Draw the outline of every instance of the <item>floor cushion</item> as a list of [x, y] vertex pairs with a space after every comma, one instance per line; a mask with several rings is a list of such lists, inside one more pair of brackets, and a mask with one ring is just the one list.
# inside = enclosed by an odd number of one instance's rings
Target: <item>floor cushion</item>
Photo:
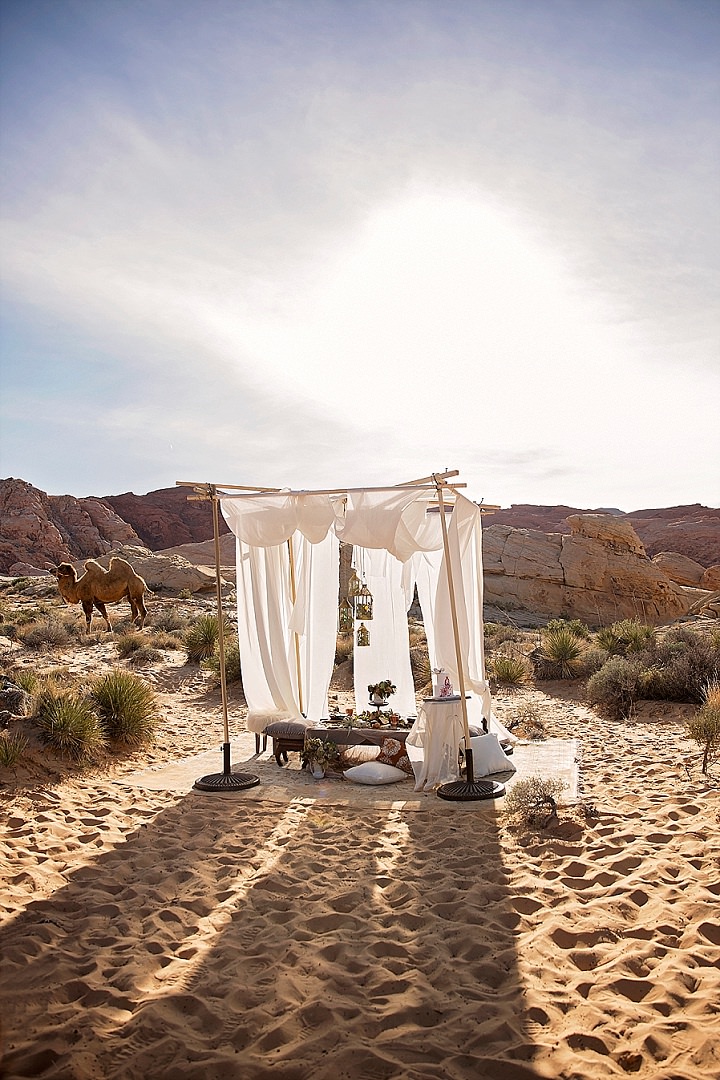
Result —
[[381, 763], [376, 760], [358, 765], [344, 771], [345, 778], [354, 782], [367, 785], [383, 785], [390, 784], [407, 779], [407, 774], [401, 770], [391, 765]]
[[470, 745], [473, 756], [473, 773], [476, 778], [496, 773], [516, 773], [516, 767], [504, 753], [497, 737], [491, 734], [470, 738]]

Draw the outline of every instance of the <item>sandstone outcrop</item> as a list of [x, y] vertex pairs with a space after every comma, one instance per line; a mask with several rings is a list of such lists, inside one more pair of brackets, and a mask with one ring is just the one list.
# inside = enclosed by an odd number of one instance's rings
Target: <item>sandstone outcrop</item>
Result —
[[[97, 560], [101, 565], [107, 567], [111, 555], [118, 555], [130, 562], [137, 574], [144, 578], [149, 589], [154, 591], [165, 590], [176, 592], [186, 591], [194, 594], [214, 591], [216, 587], [215, 571], [209, 567], [194, 565], [180, 555], [161, 552], [155, 553], [143, 547], [125, 546]], [[229, 583], [223, 581], [224, 589], [230, 588]]]
[[495, 513], [491, 520], [493, 524], [505, 524], [515, 528], [534, 529], [542, 532], [567, 534], [571, 532], [567, 519], [574, 514], [603, 513], [628, 522], [641, 540], [648, 555], [652, 557], [662, 551], [673, 551], [684, 555], [706, 566], [720, 563], [720, 510], [694, 504], [658, 509], [639, 510], [625, 513], [619, 510], [594, 510], [573, 508], [565, 505], [547, 506], [524, 504], [514, 504]]
[[701, 588], [713, 591], [720, 591], [720, 564], [706, 568], [700, 583]]
[[655, 565], [672, 580], [678, 584], [695, 588], [700, 587], [706, 570], [701, 564], [677, 552], [661, 552], [654, 556], [652, 560]]
[[592, 625], [600, 625], [626, 617], [634, 617], [653, 624], [671, 620], [687, 612], [689, 604], [681, 589], [648, 558], [641, 542], [627, 520], [609, 514], [569, 515], [570, 535], [526, 529], [513, 529], [506, 525], [492, 524], [484, 530], [485, 600], [487, 604], [508, 609], [522, 609], [551, 616], [578, 617]]

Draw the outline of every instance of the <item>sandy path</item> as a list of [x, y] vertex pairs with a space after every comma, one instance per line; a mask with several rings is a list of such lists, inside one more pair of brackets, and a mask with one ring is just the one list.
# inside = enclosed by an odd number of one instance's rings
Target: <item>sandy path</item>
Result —
[[[720, 1073], [720, 896], [718, 789], [699, 776], [696, 751], [683, 735], [682, 708], [661, 708], [630, 723], [607, 725], [563, 684], [496, 698], [498, 713], [506, 719], [523, 700], [539, 704], [549, 735], [582, 739], [582, 804], [542, 834], [513, 826], [499, 803], [452, 804], [432, 799], [420, 810], [350, 813], [334, 806], [258, 803], [237, 795], [176, 794], [138, 790], [121, 773], [3, 794], [0, 805], [1, 937], [0, 1011], [3, 1027], [5, 1077], [121, 1078], [226, 1077], [296, 1080], [553, 1077], [562, 1080], [630, 1075], [657, 1080], [716, 1080]], [[168, 728], [151, 756], [158, 761], [217, 744], [218, 702], [208, 703], [194, 674], [167, 672]]]

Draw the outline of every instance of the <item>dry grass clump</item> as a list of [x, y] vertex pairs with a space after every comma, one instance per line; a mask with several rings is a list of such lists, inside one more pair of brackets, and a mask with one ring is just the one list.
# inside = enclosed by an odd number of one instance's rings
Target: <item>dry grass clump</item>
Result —
[[703, 754], [702, 763], [702, 772], [706, 774], [710, 766], [720, 760], [720, 682], [714, 680], [705, 688], [704, 701], [697, 713], [687, 724], [688, 734], [698, 745], [701, 749]]
[[151, 686], [135, 674], [119, 669], [115, 669], [107, 674], [98, 678], [93, 682], [90, 692], [90, 699], [98, 715], [105, 735], [113, 741], [127, 746], [136, 747], [151, 741], [159, 718], [156, 696]]
[[25, 736], [18, 733], [12, 733], [2, 732], [0, 735], [0, 767], [10, 768], [14, 768], [22, 758], [29, 744], [28, 740]]
[[353, 635], [349, 633], [339, 633], [336, 640], [335, 661], [334, 659], [335, 666], [346, 662], [353, 656]]
[[35, 721], [42, 741], [57, 753], [76, 762], [92, 762], [97, 760], [106, 747], [107, 741], [98, 717], [93, 710], [89, 701], [81, 695], [73, 692], [45, 692]]
[[488, 661], [487, 666], [489, 674], [497, 684], [509, 688], [520, 687], [526, 685], [531, 681], [532, 673], [532, 664], [523, 653], [506, 651], [501, 653], [493, 654]]
[[34, 650], [43, 651], [66, 647], [71, 639], [71, 632], [65, 622], [56, 617], [50, 617], [41, 621], [28, 624], [17, 630], [17, 638], [27, 647]]
[[169, 633], [177, 633], [181, 636], [190, 626], [193, 620], [189, 616], [184, 614], [174, 605], [165, 605], [154, 608], [153, 615], [153, 631]]

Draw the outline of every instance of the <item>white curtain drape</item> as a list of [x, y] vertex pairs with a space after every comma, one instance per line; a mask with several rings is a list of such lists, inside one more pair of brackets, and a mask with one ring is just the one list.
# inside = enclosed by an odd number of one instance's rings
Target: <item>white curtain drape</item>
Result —
[[354, 685], [356, 709], [361, 712], [369, 708], [368, 685], [388, 678], [397, 686], [390, 704], [402, 716], [415, 715], [415, 695], [410, 663], [407, 613], [408, 605], [403, 583], [403, 564], [387, 551], [376, 549], [360, 549], [355, 560], [373, 597], [373, 619], [366, 624], [369, 631], [370, 643], [367, 647], [354, 647]]
[[[367, 707], [367, 684], [389, 677], [399, 689], [391, 704], [405, 716], [415, 712], [408, 644], [407, 610], [416, 582], [426, 627], [432, 667], [444, 667], [459, 690], [459, 677], [451, 613], [440, 514], [429, 510], [425, 489], [338, 494], [294, 494], [221, 499], [222, 514], [237, 538], [238, 626], [249, 730], [260, 731], [272, 720], [286, 718], [316, 722], [327, 714], [327, 696], [335, 650], [338, 591], [339, 540], [362, 549], [366, 581], [374, 597], [374, 619], [369, 625], [370, 647], [355, 649], [356, 709]], [[490, 694], [484, 674], [482, 614], [483, 603], [481, 513], [476, 505], [458, 494], [448, 522], [448, 538], [466, 690], [472, 694], [471, 708], [476, 719], [492, 717]], [[295, 568], [296, 600], [292, 601], [288, 540], [292, 543]], [[300, 673], [296, 661], [295, 634], [300, 648]]]

